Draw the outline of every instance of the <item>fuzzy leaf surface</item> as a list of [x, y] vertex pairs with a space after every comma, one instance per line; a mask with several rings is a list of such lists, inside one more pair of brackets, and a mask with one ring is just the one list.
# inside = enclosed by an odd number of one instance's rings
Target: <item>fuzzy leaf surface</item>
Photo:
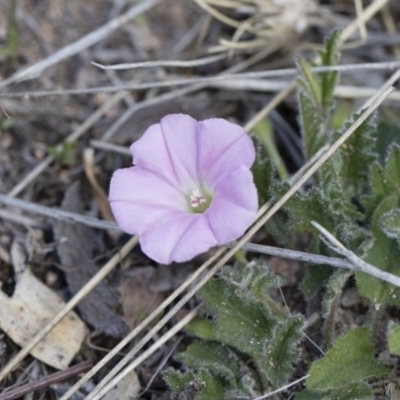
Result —
[[[364, 258], [365, 261], [380, 269], [391, 273], [398, 276], [400, 275], [400, 249], [396, 240], [388, 237], [383, 230], [380, 222], [383, 216], [392, 210], [400, 207], [400, 196], [393, 195], [383, 199], [374, 213], [372, 223], [372, 230], [375, 240], [373, 245]], [[388, 303], [396, 305], [400, 305], [400, 288], [394, 286], [385, 281], [382, 281], [369, 275], [360, 272], [356, 272], [357, 286], [360, 294], [368, 298], [373, 302], [379, 304], [384, 303]]]
[[358, 383], [351, 383], [337, 389], [326, 391], [305, 390], [295, 395], [295, 400], [356, 400], [373, 400], [374, 396], [370, 387], [366, 384], [360, 382]]
[[274, 170], [271, 162], [264, 145], [260, 138], [256, 135], [254, 133], [251, 137], [253, 141], [255, 147], [256, 153], [256, 159], [251, 169], [253, 174], [254, 180], [257, 190], [260, 204], [264, 204], [270, 199], [271, 195], [269, 189], [273, 180], [273, 176]]
[[384, 168], [377, 163], [373, 164], [371, 172], [371, 181], [372, 189], [376, 204], [379, 204], [384, 198], [394, 194], [398, 194], [398, 189], [400, 186], [400, 147], [398, 144], [390, 146], [388, 156]]
[[[342, 186], [348, 196], [359, 196], [365, 192], [369, 186], [370, 168], [373, 163], [377, 161], [378, 157], [376, 150], [377, 127], [374, 115], [362, 123], [340, 148], [337, 153], [341, 160], [341, 172]], [[336, 140], [359, 118], [360, 114], [353, 114], [349, 121], [345, 123], [343, 130], [334, 134], [334, 140]]]
[[400, 325], [390, 321], [389, 326], [388, 341], [388, 345], [389, 351], [391, 354], [400, 355]]
[[367, 327], [362, 327], [350, 331], [335, 341], [332, 348], [327, 352], [323, 358], [314, 362], [311, 367], [307, 381], [307, 385], [308, 389], [325, 390], [334, 389], [353, 382], [359, 382], [365, 379], [373, 377], [379, 377], [389, 373], [391, 370], [378, 362], [374, 356], [374, 348]]
[[302, 336], [301, 329], [303, 323], [303, 319], [299, 317], [297, 318], [289, 318], [274, 326], [272, 337], [268, 342], [266, 346], [266, 355], [261, 354], [257, 357], [253, 356], [256, 362], [267, 374], [270, 381], [274, 386], [278, 386], [284, 384], [293, 370], [293, 364], [300, 358], [300, 352], [297, 345], [300, 341]]
[[226, 347], [216, 342], [204, 341], [197, 341], [192, 344], [183, 352], [178, 353], [176, 357], [183, 362], [189, 367], [194, 369], [201, 368], [205, 368], [210, 370], [217, 376], [225, 377], [233, 386], [236, 379], [236, 375], [238, 372], [239, 366]]
[[[298, 65], [302, 73], [299, 79], [298, 101], [299, 105], [301, 123], [305, 152], [307, 158], [311, 158], [324, 144], [330, 140], [331, 133], [330, 131], [333, 107], [333, 92], [337, 82], [338, 72], [334, 71], [313, 74], [308, 63], [304, 60], [300, 58]], [[321, 66], [330, 66], [335, 65], [339, 62], [340, 55], [339, 51], [341, 42], [340, 39], [340, 32], [336, 30], [329, 38], [325, 40], [324, 49], [320, 52]]]
[[381, 217], [380, 223], [383, 231], [388, 238], [396, 239], [400, 245], [400, 207], [389, 211]]

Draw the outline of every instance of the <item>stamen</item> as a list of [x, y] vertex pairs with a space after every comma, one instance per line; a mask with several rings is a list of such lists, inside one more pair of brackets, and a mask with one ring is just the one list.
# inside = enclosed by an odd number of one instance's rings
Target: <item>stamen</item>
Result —
[[200, 190], [196, 188], [196, 190], [195, 188], [190, 196], [190, 203], [192, 208], [197, 208], [198, 206], [206, 203], [206, 199], [204, 195], [200, 192]]

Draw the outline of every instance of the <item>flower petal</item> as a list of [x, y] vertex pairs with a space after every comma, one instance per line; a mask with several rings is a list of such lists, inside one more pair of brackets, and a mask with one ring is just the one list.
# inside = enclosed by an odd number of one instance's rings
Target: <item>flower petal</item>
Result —
[[145, 205], [136, 202], [126, 201], [118, 201], [118, 200], [110, 203], [113, 214], [120, 228], [127, 233], [134, 235], [140, 235], [161, 219], [170, 214], [171, 214], [171, 209]]
[[199, 145], [198, 173], [202, 180], [209, 185], [216, 183], [237, 168], [243, 165], [249, 167], [253, 164], [255, 157], [255, 151], [252, 141], [244, 129], [237, 125], [229, 122], [223, 119], [216, 118], [198, 122], [198, 147]]
[[133, 161], [135, 165], [151, 171], [160, 176], [163, 176], [167, 181], [173, 185], [178, 186], [173, 166], [164, 141], [160, 124], [154, 124], [148, 128], [142, 136], [135, 142], [131, 145], [130, 150], [133, 156]]
[[179, 186], [183, 186], [189, 188], [197, 181], [197, 155], [196, 132], [197, 121], [189, 116], [181, 114], [174, 114], [166, 116], [162, 119], [160, 124], [154, 125], [147, 129], [143, 136], [130, 147], [134, 158], [134, 163], [158, 174], [162, 174], [169, 182], [176, 182]]
[[160, 218], [175, 210], [185, 211], [187, 206], [186, 200], [183, 194], [161, 177], [141, 167], [136, 166], [134, 167], [117, 170], [114, 174], [111, 181], [109, 199], [112, 210], [117, 222], [124, 231], [133, 234], [140, 234], [147, 228]]
[[253, 181], [253, 177], [251, 171], [247, 168], [242, 166], [219, 182], [214, 190], [214, 196], [210, 207], [205, 213], [210, 226], [219, 244], [221, 245], [236, 239], [241, 236], [255, 219], [257, 211], [258, 205], [257, 191]]
[[151, 258], [160, 263], [165, 264], [169, 264], [174, 261], [179, 262], [183, 262], [191, 259], [197, 255], [206, 251], [217, 244], [216, 240], [203, 214], [190, 214], [174, 212], [163, 218], [140, 236], [140, 243], [143, 252]]

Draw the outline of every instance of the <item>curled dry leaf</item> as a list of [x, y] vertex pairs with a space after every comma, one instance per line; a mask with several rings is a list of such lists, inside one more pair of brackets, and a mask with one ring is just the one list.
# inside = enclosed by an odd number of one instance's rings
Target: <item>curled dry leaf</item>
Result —
[[[54, 227], [55, 235], [59, 243], [57, 250], [62, 263], [68, 285], [72, 293], [78, 292], [95, 273], [98, 272], [98, 267], [93, 261], [94, 253], [99, 251], [102, 247], [102, 243], [96, 235], [94, 230], [83, 225], [71, 222], [61, 221], [56, 221]], [[78, 305], [82, 318], [100, 332], [113, 337], [122, 337], [126, 332], [127, 328], [126, 324], [121, 315], [117, 314], [113, 309], [118, 305], [118, 293], [109, 285], [104, 281], [96, 286]], [[76, 181], [66, 192], [62, 207], [65, 210], [83, 214], [84, 210], [83, 206], [83, 202], [80, 195], [80, 185]]]
[[[0, 290], [0, 328], [15, 342], [22, 347], [26, 345], [35, 334], [43, 328], [47, 323], [65, 304], [62, 299], [34, 276], [25, 262], [26, 256], [21, 245], [15, 241], [12, 246], [11, 255], [17, 283], [13, 294], [10, 298]], [[65, 369], [79, 350], [86, 334], [86, 329], [85, 325], [74, 312], [70, 312], [58, 324], [31, 352], [34, 357], [51, 366], [58, 369]]]

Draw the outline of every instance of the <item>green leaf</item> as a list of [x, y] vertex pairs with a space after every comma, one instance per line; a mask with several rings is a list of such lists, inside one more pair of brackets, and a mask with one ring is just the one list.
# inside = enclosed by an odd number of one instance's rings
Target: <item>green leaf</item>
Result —
[[235, 268], [225, 267], [220, 270], [220, 278], [224, 280], [233, 287], [236, 288], [235, 293], [245, 302], [250, 298], [257, 302], [261, 302], [268, 313], [272, 312], [276, 316], [280, 318], [285, 318], [286, 314], [271, 298], [268, 291], [271, 288], [281, 286], [281, 279], [273, 273], [271, 269], [266, 263], [252, 262], [248, 263], [236, 263]]
[[200, 294], [206, 301], [206, 308], [216, 315], [216, 323], [214, 326], [214, 330], [216, 338], [223, 343], [239, 349], [249, 355], [258, 354], [263, 350], [264, 343], [267, 337], [271, 335], [273, 326], [275, 321], [270, 313], [267, 312], [261, 303], [251, 298], [245, 300], [244, 297], [240, 297], [236, 294], [235, 287], [228, 285], [221, 280], [213, 278], [201, 289]]
[[[363, 259], [367, 262], [384, 271], [390, 272], [395, 275], [400, 275], [400, 249], [396, 240], [389, 238], [382, 229], [381, 222], [382, 217], [392, 210], [400, 207], [400, 196], [393, 195], [383, 199], [377, 208], [373, 216], [371, 229], [375, 240], [373, 245]], [[396, 305], [400, 305], [400, 288], [394, 286], [385, 281], [382, 281], [372, 276], [359, 272], [355, 272], [359, 293], [368, 298], [373, 302], [378, 304], [387, 303]]]
[[78, 145], [78, 142], [74, 141], [76, 142], [65, 142], [60, 146], [52, 147], [48, 147], [48, 153], [53, 157], [62, 163], [63, 165], [68, 166], [72, 165], [75, 161], [76, 157], [76, 153]]
[[191, 368], [196, 369], [200, 368], [209, 369], [214, 374], [228, 380], [231, 385], [235, 387], [236, 376], [240, 367], [226, 347], [216, 342], [197, 341], [192, 344], [183, 352], [177, 353], [176, 358], [184, 362], [185, 365]]
[[278, 172], [279, 176], [282, 181], [286, 181], [289, 175], [285, 165], [279, 153], [274, 140], [274, 136], [273, 127], [271, 123], [268, 119], [264, 119], [255, 126], [253, 130], [254, 132], [261, 141], [265, 149], [267, 157], [271, 160], [275, 167]]
[[391, 320], [389, 324], [388, 343], [388, 347], [389, 351], [391, 354], [400, 355], [400, 325], [395, 323]]
[[381, 217], [380, 223], [383, 231], [388, 238], [396, 239], [400, 244], [400, 207], [389, 211]]
[[[325, 143], [330, 141], [333, 109], [333, 92], [337, 83], [338, 73], [334, 71], [313, 74], [306, 60], [300, 59], [298, 65], [302, 73], [299, 79], [298, 102], [299, 102], [300, 118], [306, 157], [311, 158]], [[324, 50], [320, 52], [322, 66], [328, 66], [335, 65], [339, 62], [340, 32], [336, 30], [325, 42]]]
[[174, 392], [181, 393], [182, 398], [189, 398], [199, 400], [205, 400], [224, 399], [224, 383], [220, 378], [213, 376], [208, 370], [201, 369], [195, 373], [190, 370], [184, 373], [181, 373], [172, 369], [168, 369], [163, 373], [163, 377], [169, 386]]
[[373, 400], [374, 396], [372, 391], [370, 387], [366, 384], [362, 383], [351, 383], [340, 388], [326, 391], [305, 390], [295, 395], [295, 400]]
[[190, 384], [195, 378], [195, 374], [191, 370], [182, 373], [171, 368], [163, 371], [163, 377], [168, 385], [173, 391], [178, 393], [184, 391]]
[[382, 168], [377, 162], [372, 166], [371, 175], [371, 181], [373, 194], [378, 205], [384, 198], [394, 194], [398, 194], [398, 189], [400, 186], [400, 146], [394, 144], [390, 147], [387, 159], [385, 164], [385, 168]]
[[[319, 234], [318, 231], [311, 225], [310, 221], [314, 220], [330, 231], [334, 231], [335, 226], [340, 220], [331, 213], [327, 212], [329, 209], [329, 201], [323, 197], [322, 191], [318, 188], [314, 187], [305, 193], [297, 192], [286, 202], [284, 208], [288, 211], [290, 218], [288, 225], [292, 233], [300, 233], [309, 232], [313, 233], [316, 238]], [[289, 188], [288, 184], [284, 183], [285, 184], [275, 184], [271, 186], [271, 191], [276, 198], [280, 198], [286, 193]]]
[[400, 128], [400, 120], [397, 114], [396, 114], [391, 117], [387, 117], [379, 120], [377, 127], [377, 131], [376, 150], [379, 155], [379, 160], [381, 163], [385, 163], [385, 160], [389, 151], [390, 147], [394, 144], [400, 145], [400, 134], [399, 136]]
[[325, 315], [325, 347], [329, 347], [333, 340], [335, 317], [336, 308], [341, 296], [343, 288], [348, 279], [352, 273], [348, 271], [338, 270], [334, 272], [326, 286], [326, 291], [324, 295], [323, 304], [323, 311]]
[[260, 204], [265, 204], [271, 197], [270, 191], [269, 189], [273, 181], [273, 177], [274, 171], [272, 164], [268, 156], [264, 145], [258, 135], [251, 135], [255, 147], [256, 153], [256, 158], [255, 162], [252, 167], [252, 171], [255, 184], [258, 192], [259, 200]]
[[185, 330], [189, 333], [199, 338], [207, 340], [215, 340], [215, 336], [213, 330], [213, 325], [211, 321], [207, 319], [200, 317], [196, 317], [185, 326]]
[[295, 394], [295, 400], [320, 400], [324, 399], [324, 397], [329, 392], [323, 391], [309, 390], [307, 389], [302, 391]]
[[298, 361], [300, 354], [298, 344], [302, 337], [301, 331], [303, 320], [300, 316], [296, 318], [290, 318], [274, 326], [272, 336], [268, 341], [264, 354], [253, 355], [253, 357], [259, 368], [266, 372], [269, 380], [275, 387], [284, 384], [293, 371], [293, 364]]
[[328, 351], [322, 359], [314, 362], [311, 367], [307, 381], [307, 387], [311, 389], [322, 390], [334, 389], [349, 383], [361, 381], [373, 377], [380, 377], [389, 373], [391, 370], [378, 362], [374, 356], [374, 348], [367, 327], [363, 327], [350, 331], [346, 334], [335, 341], [332, 348]]
[[221, 379], [218, 379], [212, 375], [209, 371], [202, 369], [197, 373], [197, 381], [202, 387], [201, 391], [195, 396], [195, 400], [207, 400], [224, 399], [224, 385]]
[[[321, 60], [321, 65], [326, 66], [332, 66], [337, 65], [340, 59], [341, 34], [341, 30], [337, 30], [332, 33], [330, 37], [325, 40], [324, 46], [324, 50], [320, 51], [319, 53]], [[329, 112], [333, 105], [333, 93], [336, 86], [339, 75], [337, 71], [332, 71], [328, 72], [320, 73], [321, 79], [321, 97], [324, 110], [326, 110]]]
[[[372, 116], [362, 123], [340, 148], [337, 153], [341, 160], [341, 171], [342, 186], [349, 196], [359, 196], [367, 191], [369, 186], [370, 172], [370, 168], [373, 163], [377, 161], [378, 157], [376, 150], [377, 127], [375, 121], [375, 117]], [[360, 114], [353, 114], [350, 120], [346, 122], [343, 129], [332, 136], [335, 141], [359, 118]]]
[[317, 104], [313, 101], [310, 91], [306, 91], [304, 88], [299, 87], [298, 93], [298, 97], [302, 136], [303, 136], [305, 156], [309, 159], [326, 143], [327, 139], [325, 132], [323, 115]]
[[230, 346], [251, 357], [256, 365], [264, 386], [269, 383], [277, 386], [283, 383], [292, 370], [292, 366], [299, 358], [298, 342], [301, 338], [301, 331], [302, 319], [298, 317], [287, 317], [269, 296], [268, 289], [279, 282], [266, 265], [253, 262], [246, 265], [239, 264], [234, 268], [223, 268], [218, 279], [211, 279], [201, 290], [200, 294], [205, 299], [206, 307], [214, 316], [214, 330], [215, 338], [222, 343]]
[[352, 201], [352, 194], [346, 187], [347, 184], [346, 179], [348, 165], [345, 165], [343, 156], [340, 150], [330, 157], [320, 169], [322, 194], [325, 199], [331, 213], [336, 216], [337, 223], [350, 223], [355, 220], [360, 220], [364, 217], [356, 208]]

